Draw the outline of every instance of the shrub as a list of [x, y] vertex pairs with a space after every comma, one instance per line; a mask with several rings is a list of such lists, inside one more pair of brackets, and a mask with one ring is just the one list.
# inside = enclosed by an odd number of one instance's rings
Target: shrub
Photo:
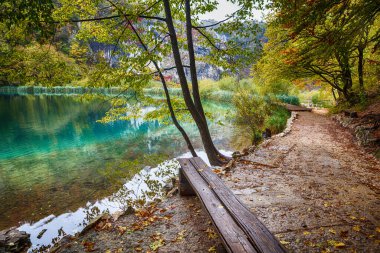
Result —
[[268, 105], [263, 98], [256, 95], [253, 96], [247, 92], [242, 92], [238, 93], [234, 96], [233, 101], [235, 108], [236, 108], [235, 123], [244, 128], [248, 130], [253, 145], [255, 145], [259, 143], [262, 137], [262, 131], [264, 127], [265, 121], [269, 111]]
[[285, 108], [280, 106], [275, 105], [271, 107], [270, 115], [266, 118], [265, 123], [265, 128], [267, 128], [271, 130], [272, 134], [280, 133], [285, 127], [288, 119], [290, 115], [290, 112], [286, 109]]
[[275, 97], [281, 101], [281, 102], [294, 105], [300, 105], [300, 101], [298, 97], [296, 96], [289, 95], [283, 94], [282, 95], [278, 95]]

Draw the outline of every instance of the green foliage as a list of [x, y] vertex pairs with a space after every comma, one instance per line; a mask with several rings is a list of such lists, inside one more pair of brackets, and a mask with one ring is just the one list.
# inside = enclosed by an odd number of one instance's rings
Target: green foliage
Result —
[[1, 82], [8, 82], [14, 84], [41, 85], [44, 86], [65, 85], [81, 78], [81, 70], [74, 60], [56, 50], [54, 46], [48, 45], [41, 45], [37, 43], [32, 43], [25, 47], [19, 46], [11, 50], [5, 51], [2, 52], [2, 56], [6, 55], [8, 59], [1, 58], [0, 62], [1, 66], [0, 75]]
[[270, 111], [269, 105], [267, 103], [262, 97], [255, 95], [255, 96], [243, 91], [236, 94], [233, 99], [233, 102], [236, 109], [235, 123], [244, 129], [248, 131], [252, 141], [252, 144], [258, 144], [262, 137], [262, 131], [265, 125], [265, 121]]
[[303, 82], [308, 84], [319, 82], [329, 85], [334, 89], [341, 101], [346, 100], [352, 103], [359, 102], [358, 94], [363, 94], [365, 90], [378, 85], [379, 75], [378, 68], [369, 63], [373, 60], [378, 61], [379, 57], [378, 50], [380, 31], [379, 7], [377, 1], [351, 1], [347, 2], [337, 1], [298, 1], [293, 3], [283, 0], [274, 0], [268, 5], [276, 12], [269, 19], [266, 35], [270, 41], [264, 46], [263, 56], [252, 71], [255, 78], [266, 86], [272, 87], [284, 82], [291, 84]]
[[281, 101], [281, 102], [294, 105], [300, 105], [300, 101], [298, 97], [296, 96], [281, 94], [283, 95], [278, 95], [275, 97]]
[[281, 133], [279, 132], [283, 131], [288, 119], [290, 115], [290, 112], [286, 109], [280, 106], [272, 105], [271, 112], [270, 110], [270, 115], [266, 118], [265, 123], [265, 128], [266, 128], [270, 129], [272, 134]]

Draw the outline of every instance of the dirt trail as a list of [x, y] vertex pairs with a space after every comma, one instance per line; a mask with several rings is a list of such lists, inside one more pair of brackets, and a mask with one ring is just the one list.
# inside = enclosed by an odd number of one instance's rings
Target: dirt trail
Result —
[[[380, 163], [356, 145], [351, 134], [329, 118], [324, 116], [309, 112], [299, 112], [290, 133], [283, 137], [277, 137], [264, 144], [245, 159], [275, 166], [268, 166], [239, 165], [233, 169], [231, 175], [223, 178], [226, 183], [291, 252], [380, 252], [379, 244], [380, 240]], [[152, 214], [142, 219], [135, 215], [124, 215], [115, 222], [101, 223], [101, 229], [91, 229], [83, 235], [68, 241], [58, 252], [85, 252], [91, 250], [99, 252], [214, 252], [221, 243], [201, 205], [195, 197], [181, 197], [176, 195], [159, 204]], [[134, 227], [145, 225], [140, 229], [134, 230]]]
[[285, 245], [292, 252], [327, 252], [331, 251], [348, 252], [380, 252], [379, 242], [380, 228], [380, 163], [355, 144], [352, 135], [328, 117], [309, 112], [299, 112], [290, 132], [287, 136], [276, 138], [264, 144], [257, 150], [246, 158], [252, 161], [278, 166], [276, 168], [266, 167], [238, 166], [230, 177], [226, 178], [227, 185], [234, 191]]

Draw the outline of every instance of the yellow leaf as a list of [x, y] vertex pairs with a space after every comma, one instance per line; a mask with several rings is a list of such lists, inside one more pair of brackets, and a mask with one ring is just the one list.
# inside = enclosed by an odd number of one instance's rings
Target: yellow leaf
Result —
[[284, 245], [290, 244], [290, 242], [283, 240], [281, 240], [280, 243]]
[[350, 217], [352, 220], [356, 220], [358, 218], [354, 216], [350, 216]]
[[333, 229], [329, 229], [329, 232], [333, 234], [336, 234], [336, 231]]
[[139, 252], [143, 250], [141, 247], [136, 247], [134, 248], [136, 252], [137, 250]]
[[213, 246], [209, 248], [208, 251], [208, 252], [212, 253], [216, 253], [216, 248], [217, 247]]
[[328, 202], [325, 202], [324, 205], [326, 207], [328, 207], [332, 205]]
[[218, 238], [218, 236], [216, 232], [211, 228], [207, 228], [206, 232], [208, 236], [209, 239], [213, 239]]
[[328, 240], [328, 244], [335, 247], [336, 248], [341, 248], [345, 247], [345, 244], [342, 242], [332, 240]]
[[359, 225], [355, 225], [355, 227], [354, 225], [352, 229], [357, 232], [359, 232], [361, 229]]
[[380, 233], [380, 227], [376, 227], [376, 232]]
[[104, 252], [107, 253], [111, 253], [111, 250], [108, 249]]
[[310, 235], [311, 233], [307, 231], [305, 231], [304, 230], [303, 235]]

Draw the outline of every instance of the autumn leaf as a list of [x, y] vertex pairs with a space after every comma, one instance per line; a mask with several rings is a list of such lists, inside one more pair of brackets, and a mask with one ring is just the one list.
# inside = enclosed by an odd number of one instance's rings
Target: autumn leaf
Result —
[[345, 244], [342, 242], [337, 241], [333, 240], [328, 240], [328, 244], [336, 248], [341, 248], [345, 247]]
[[357, 232], [361, 231], [361, 229], [359, 225], [355, 225], [355, 227], [354, 225], [352, 229]]
[[380, 227], [376, 227], [376, 232], [379, 233], [380, 233]]
[[182, 241], [184, 239], [184, 235], [186, 231], [187, 230], [184, 230], [180, 231], [177, 235], [176, 239], [173, 241], [179, 242], [177, 241]]
[[306, 231], [305, 232], [304, 230], [303, 235], [307, 235], [305, 236], [312, 234], [310, 232]]
[[290, 244], [290, 242], [283, 240], [281, 240], [280, 243], [284, 245], [286, 245]]
[[329, 229], [328, 231], [333, 234], [336, 234], [336, 231], [333, 229]]
[[160, 239], [155, 241], [150, 245], [150, 248], [154, 251], [158, 250], [161, 247], [165, 245], [165, 243], [164, 239]]
[[208, 236], [209, 239], [213, 239], [218, 238], [218, 236], [216, 232], [211, 228], [207, 228], [206, 232]]
[[208, 251], [208, 252], [212, 253], [216, 253], [217, 251], [216, 250], [216, 246], [213, 246], [209, 248]]
[[118, 226], [117, 229], [120, 235], [122, 235], [127, 231], [127, 227], [122, 226]]
[[83, 247], [84, 246], [86, 252], [91, 252], [95, 251], [94, 246], [95, 246], [95, 242], [85, 241], [83, 242], [82, 243]]

